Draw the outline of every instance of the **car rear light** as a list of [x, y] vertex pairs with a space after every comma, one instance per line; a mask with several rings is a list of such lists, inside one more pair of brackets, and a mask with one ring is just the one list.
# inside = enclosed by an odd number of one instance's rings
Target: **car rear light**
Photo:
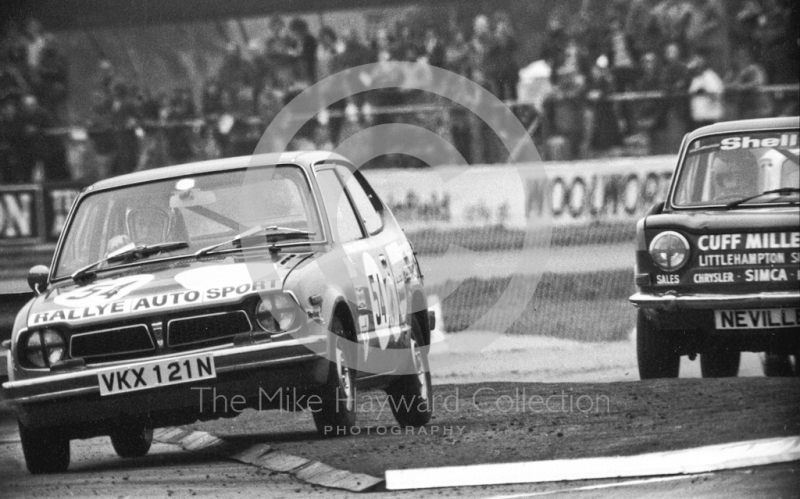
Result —
[[655, 264], [663, 270], [670, 272], [676, 271], [686, 264], [689, 260], [690, 248], [689, 244], [685, 237], [678, 233], [673, 231], [667, 231], [660, 233], [654, 237], [649, 247], [649, 252]]
[[29, 364], [39, 368], [49, 367], [63, 359], [65, 352], [65, 342], [61, 334], [57, 331], [53, 329], [45, 329], [40, 331], [36, 331], [30, 334], [26, 340], [23, 352], [25, 358]]

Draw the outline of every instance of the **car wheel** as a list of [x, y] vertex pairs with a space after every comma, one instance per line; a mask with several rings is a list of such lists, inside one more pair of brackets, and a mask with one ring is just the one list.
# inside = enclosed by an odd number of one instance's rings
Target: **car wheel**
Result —
[[795, 369], [792, 364], [792, 358], [788, 355], [772, 353], [763, 353], [761, 357], [763, 371], [765, 376], [770, 377], [790, 377], [795, 375]]
[[110, 436], [112, 445], [117, 455], [123, 458], [131, 458], [144, 456], [149, 452], [153, 438], [153, 428], [149, 424], [137, 422], [121, 422], [118, 427]]
[[27, 469], [33, 474], [57, 473], [64, 472], [68, 469], [70, 460], [70, 439], [60, 428], [45, 428], [29, 429], [18, 421], [19, 432]]
[[411, 321], [412, 327], [409, 342], [409, 361], [414, 373], [401, 376], [387, 389], [390, 406], [396, 420], [400, 426], [409, 426], [418, 427], [430, 422], [433, 410], [433, 392], [427, 354], [427, 349], [424, 345], [422, 333], [418, 320], [412, 314]]
[[680, 358], [674, 340], [664, 331], [658, 328], [647, 319], [643, 311], [639, 310], [637, 314], [637, 331], [636, 335], [638, 367], [641, 379], [668, 378], [677, 378], [679, 374]]
[[740, 363], [740, 351], [728, 347], [716, 345], [711, 347], [709, 350], [700, 354], [701, 373], [703, 378], [737, 377]]
[[356, 377], [354, 347], [352, 342], [345, 339], [346, 335], [343, 321], [336, 315], [331, 322], [330, 331], [334, 334], [333, 360], [329, 364], [329, 370], [326, 382], [319, 391], [321, 402], [320, 406], [313, 412], [313, 416], [316, 428], [319, 434], [326, 437], [348, 435], [356, 423], [356, 389], [355, 385]]

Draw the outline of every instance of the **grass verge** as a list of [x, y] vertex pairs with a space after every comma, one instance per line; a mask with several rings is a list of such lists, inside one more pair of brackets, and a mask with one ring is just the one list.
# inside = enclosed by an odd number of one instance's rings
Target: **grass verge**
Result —
[[[526, 231], [519, 229], [511, 229], [500, 226], [490, 226], [490, 227], [455, 229], [450, 230], [428, 229], [406, 233], [418, 254], [444, 254], [450, 244], [457, 245], [473, 251], [508, 251], [522, 249]], [[635, 237], [635, 223], [600, 223], [585, 226], [553, 227], [551, 242], [551, 246], [565, 246], [595, 244], [615, 244], [633, 241]]]
[[[486, 328], [498, 323], [505, 317], [517, 316], [514, 322], [505, 332], [512, 334], [534, 334], [588, 342], [617, 341], [625, 340], [635, 321], [634, 310], [626, 298], [634, 291], [630, 270], [617, 270], [579, 274], [545, 274], [536, 288], [531, 299], [524, 304], [518, 297], [527, 295], [534, 285], [533, 277], [519, 275], [510, 289], [511, 277], [484, 279], [471, 278], [461, 282], [448, 281], [443, 284], [429, 287], [428, 293], [438, 295], [442, 301], [444, 329], [449, 332], [462, 332], [482, 319]], [[509, 297], [498, 304], [498, 300], [507, 290]]]

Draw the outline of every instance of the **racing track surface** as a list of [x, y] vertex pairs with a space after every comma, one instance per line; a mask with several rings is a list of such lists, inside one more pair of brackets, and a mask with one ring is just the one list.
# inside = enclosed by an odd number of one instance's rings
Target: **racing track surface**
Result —
[[[391, 434], [393, 419], [388, 408], [382, 405], [383, 393], [373, 391], [358, 394], [361, 435], [322, 440], [317, 437], [309, 413], [246, 411], [237, 418], [194, 425], [243, 447], [266, 442], [274, 449], [323, 462], [337, 468], [380, 476], [387, 469], [634, 454], [753, 439], [800, 434], [800, 379], [755, 378], [710, 379], [689, 379], [602, 383], [490, 383], [436, 386], [436, 416], [423, 432]], [[150, 497], [266, 497], [345, 496], [344, 492], [304, 484], [287, 475], [216, 457], [184, 451], [175, 445], [156, 444], [148, 457], [123, 461], [115, 456], [107, 438], [73, 442], [73, 463], [69, 473], [56, 476], [31, 476], [25, 472], [13, 415], [0, 412], [0, 484], [3, 497], [131, 496]], [[800, 487], [800, 463], [796, 462], [644, 483], [613, 489], [614, 497], [795, 497]], [[630, 480], [602, 481], [369, 493], [374, 497], [489, 497], [563, 490], [558, 496], [603, 497], [610, 494], [608, 488], [569, 492], [576, 487], [613, 484]], [[536, 404], [536, 395], [549, 400], [549, 411]], [[589, 400], [601, 402], [589, 409]]]

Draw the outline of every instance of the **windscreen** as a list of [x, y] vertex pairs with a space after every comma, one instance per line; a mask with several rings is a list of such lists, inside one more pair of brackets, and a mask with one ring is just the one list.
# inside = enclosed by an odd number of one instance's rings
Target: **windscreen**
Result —
[[672, 200], [674, 206], [681, 207], [724, 205], [753, 196], [758, 196], [747, 203], [758, 203], [774, 204], [798, 202], [798, 194], [789, 192], [758, 195], [772, 190], [784, 188], [800, 188], [800, 170], [798, 166], [798, 131], [747, 132], [700, 138], [692, 142], [678, 172], [679, 176]]
[[144, 184], [102, 191], [86, 196], [80, 203], [68, 227], [56, 267], [55, 278], [67, 276], [84, 266], [97, 261], [126, 245], [150, 245], [169, 242], [187, 242], [188, 248], [172, 251], [170, 255], [191, 253], [207, 246], [224, 242], [250, 228], [272, 225], [313, 232], [311, 239], [319, 239], [321, 232], [316, 205], [304, 171], [300, 167], [289, 165], [176, 177]]

